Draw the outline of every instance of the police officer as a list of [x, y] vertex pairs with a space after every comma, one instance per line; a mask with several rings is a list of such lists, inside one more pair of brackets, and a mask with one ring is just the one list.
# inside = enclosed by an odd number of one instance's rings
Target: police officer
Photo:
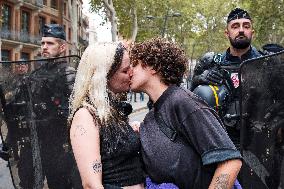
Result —
[[22, 75], [27, 74], [29, 69], [29, 65], [27, 61], [22, 61], [24, 62], [20, 62], [15, 66], [16, 68], [16, 72], [18, 75]]
[[[36, 105], [35, 109], [36, 119], [41, 120], [37, 125], [39, 138], [41, 149], [41, 157], [43, 172], [47, 181], [48, 187], [53, 189], [58, 188], [71, 188], [70, 174], [73, 164], [72, 157], [67, 148], [68, 140], [67, 118], [68, 114], [68, 100], [71, 92], [75, 77], [75, 69], [69, 66], [67, 59], [62, 58], [48, 60], [47, 62], [31, 75], [31, 78], [36, 78], [34, 83], [33, 98]], [[44, 26], [43, 34], [41, 42], [41, 55], [45, 58], [53, 58], [63, 56], [66, 51], [66, 37], [63, 27], [57, 24], [50, 24]]]
[[207, 101], [209, 105], [213, 106], [217, 110], [225, 125], [228, 133], [235, 145], [239, 148], [240, 146], [239, 109], [238, 104], [239, 98], [238, 91], [239, 83], [238, 70], [241, 63], [243, 61], [261, 56], [261, 55], [251, 44], [254, 33], [252, 20], [248, 12], [240, 8], [236, 8], [230, 12], [227, 18], [227, 26], [225, 30], [225, 34], [230, 42], [230, 47], [222, 54], [216, 54], [212, 52], [206, 53], [195, 66], [191, 89], [197, 94]]
[[[72, 169], [74, 162], [71, 155], [68, 151], [68, 130], [67, 126], [68, 104], [68, 100], [71, 92], [75, 77], [75, 69], [69, 66], [66, 58], [60, 58], [66, 52], [66, 42], [65, 33], [63, 27], [57, 24], [47, 24], [44, 27], [41, 43], [41, 54], [43, 58], [47, 58], [43, 62], [42, 66], [29, 74], [26, 80], [26, 84], [20, 92], [23, 95], [25, 95], [24, 99], [32, 104], [30, 107], [27, 103], [25, 109], [27, 111], [32, 110], [32, 114], [27, 112], [20, 124], [27, 117], [31, 120], [28, 124], [29, 133], [25, 133], [25, 139], [23, 145], [21, 145], [18, 167], [18, 172], [20, 179], [20, 184], [21, 188], [32, 188], [36, 185], [40, 187], [46, 187], [42, 185], [47, 185], [51, 189], [57, 189], [71, 188], [72, 183], [71, 178]], [[37, 139], [32, 136], [32, 122], [35, 126], [35, 131], [37, 135]], [[33, 161], [36, 154], [39, 154], [40, 158], [37, 157], [37, 162]], [[37, 165], [41, 169], [34, 170]], [[33, 143], [36, 139], [37, 147]]]

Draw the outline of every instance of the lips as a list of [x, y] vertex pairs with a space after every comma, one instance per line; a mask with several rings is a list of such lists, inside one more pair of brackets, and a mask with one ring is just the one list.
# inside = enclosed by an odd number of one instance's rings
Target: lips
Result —
[[238, 39], [242, 40], [243, 39], [247, 39], [247, 37], [242, 35], [241, 36], [237, 36], [236, 38], [238, 41]]

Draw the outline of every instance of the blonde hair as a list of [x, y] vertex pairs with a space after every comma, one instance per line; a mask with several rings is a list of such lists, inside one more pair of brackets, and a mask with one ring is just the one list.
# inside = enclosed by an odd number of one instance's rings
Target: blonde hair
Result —
[[77, 69], [76, 77], [73, 89], [69, 101], [70, 108], [70, 112], [69, 121], [72, 120], [73, 115], [81, 106], [86, 106], [92, 110], [100, 120], [100, 122], [104, 122], [108, 120], [110, 113], [110, 108], [107, 83], [107, 75], [111, 67], [114, 62], [114, 57], [119, 43], [97, 43], [86, 48], [82, 56], [81, 60]]

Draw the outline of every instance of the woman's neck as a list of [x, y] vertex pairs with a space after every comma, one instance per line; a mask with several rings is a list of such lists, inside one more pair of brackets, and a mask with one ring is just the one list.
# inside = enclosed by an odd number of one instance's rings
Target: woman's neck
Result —
[[151, 85], [149, 87], [145, 92], [149, 95], [150, 99], [155, 103], [163, 93], [169, 86], [163, 83], [159, 82], [160, 83], [154, 83]]

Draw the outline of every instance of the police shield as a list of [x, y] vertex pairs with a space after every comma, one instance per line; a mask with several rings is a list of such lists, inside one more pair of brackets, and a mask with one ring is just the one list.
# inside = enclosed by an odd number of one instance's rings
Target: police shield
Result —
[[243, 188], [274, 189], [284, 188], [284, 164], [283, 160], [284, 154], [284, 50], [282, 52], [272, 55], [246, 61], [241, 66], [240, 71], [241, 101], [240, 105], [241, 109], [241, 149], [244, 161], [240, 175], [240, 180], [242, 184]]
[[25, 61], [5, 62], [0, 62], [0, 93], [2, 110], [0, 120], [1, 137], [4, 147], [2, 158], [7, 158], [13, 183], [15, 188], [33, 189], [50, 188], [75, 188], [74, 181], [78, 175], [74, 169], [75, 165], [68, 141], [68, 128], [67, 124], [68, 110], [68, 101], [72, 88], [75, 77], [75, 67], [79, 64], [80, 57], [76, 56], [68, 56], [57, 58]]

